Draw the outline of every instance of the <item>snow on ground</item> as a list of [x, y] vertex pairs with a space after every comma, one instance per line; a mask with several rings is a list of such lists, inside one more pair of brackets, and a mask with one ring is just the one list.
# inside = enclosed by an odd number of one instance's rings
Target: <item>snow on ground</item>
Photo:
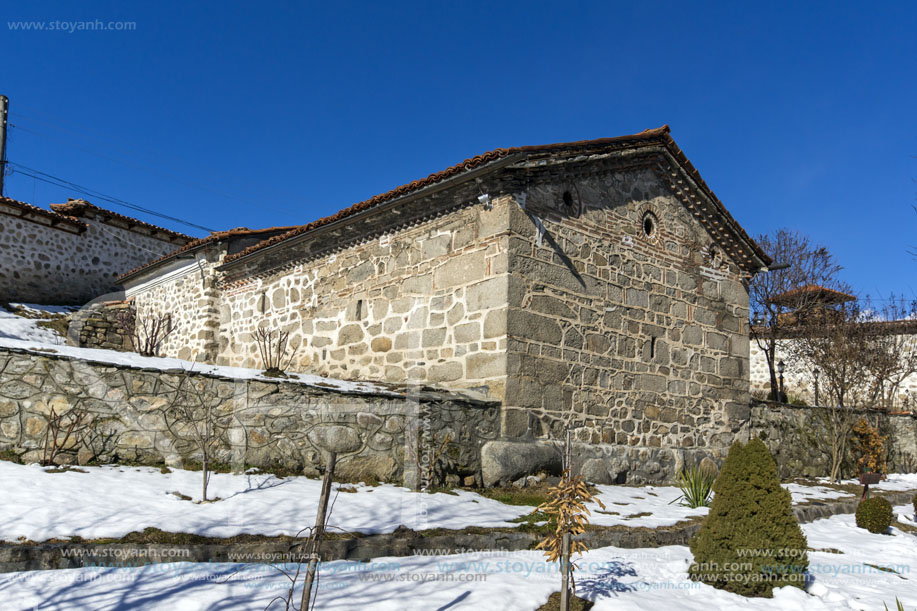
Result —
[[[35, 464], [23, 465], [0, 460], [0, 478], [6, 491], [5, 502], [0, 505], [0, 540], [14, 541], [22, 537], [33, 541], [80, 536], [84, 538], [118, 537], [147, 527], [225, 538], [239, 534], [292, 535], [305, 526], [303, 516], [315, 516], [321, 481], [304, 477], [277, 478], [265, 473], [232, 474], [212, 473], [208, 496], [222, 499], [203, 505], [179, 498], [173, 491], [200, 500], [201, 472], [173, 469], [166, 475], [156, 468], [116, 466], [88, 467], [53, 473]], [[515, 527], [519, 524], [510, 520], [532, 513], [534, 507], [507, 505], [469, 491], [427, 494], [392, 485], [344, 485], [337, 487], [356, 492], [339, 492], [329, 524], [349, 532], [376, 533], [393, 532], [400, 524], [413, 529], [483, 527]], [[592, 503], [592, 524], [607, 526], [653, 527], [672, 525], [696, 515], [706, 515], [708, 508], [691, 509], [672, 502], [681, 493], [674, 487], [598, 486], [600, 499], [607, 505], [605, 510]]]
[[10, 304], [13, 308], [18, 308], [29, 316], [27, 317], [0, 307], [0, 340], [18, 340], [38, 343], [55, 347], [65, 343], [64, 338], [51, 329], [40, 327], [37, 323], [43, 320], [50, 320], [56, 314], [62, 314], [74, 309], [70, 306], [42, 306], [31, 304]]
[[[886, 479], [876, 485], [871, 486], [871, 489], [885, 490], [890, 491], [901, 491], [913, 489], [917, 489], [917, 473], [911, 473], [907, 474], [889, 474]], [[851, 480], [851, 482], [859, 484], [858, 480]]]
[[[843, 498], [844, 497], [853, 497], [850, 493], [831, 488], [820, 486], [807, 486], [794, 483], [783, 484], [783, 487], [790, 491], [793, 503], [803, 503], [811, 501], [819, 501]], [[913, 488], [917, 488], [917, 483], [916, 481]]]
[[[917, 489], [917, 473], [899, 474], [894, 473], [887, 475], [885, 479], [879, 483], [870, 486], [870, 490], [903, 491]], [[854, 485], [863, 488], [858, 479], [848, 479], [839, 481], [840, 484]], [[826, 484], [830, 484], [830, 478], [822, 477], [816, 480]]]
[[709, 508], [703, 507], [694, 509], [681, 505], [679, 499], [681, 492], [678, 488], [670, 486], [650, 486], [634, 487], [603, 485], [597, 485], [598, 493], [596, 497], [606, 505], [604, 510], [594, 502], [587, 505], [591, 512], [590, 523], [595, 525], [608, 526], [624, 525], [629, 526], [640, 526], [652, 528], [672, 525], [695, 516], [707, 515]]
[[[22, 465], [0, 460], [0, 479], [4, 487], [4, 501], [0, 506], [0, 540], [15, 541], [22, 537], [34, 541], [75, 536], [86, 538], [118, 537], [149, 527], [216, 537], [230, 537], [238, 534], [293, 535], [313, 523], [322, 481], [303, 477], [277, 478], [269, 474], [212, 474], [207, 497], [223, 499], [213, 503], [199, 504], [177, 497], [174, 491], [200, 500], [201, 472], [176, 469], [166, 475], [151, 467], [80, 467], [85, 473], [74, 470], [50, 473], [38, 465]], [[518, 526], [508, 521], [530, 512], [532, 508], [506, 505], [471, 492], [458, 490], [455, 494], [414, 492], [394, 485], [366, 486], [342, 486], [357, 492], [339, 492], [329, 520], [329, 528], [369, 534], [391, 532], [403, 525], [413, 529]]]
[[[746, 598], [691, 581], [686, 576], [692, 557], [686, 546], [641, 549], [603, 548], [590, 551], [580, 559], [576, 582], [578, 595], [596, 601], [595, 611], [641, 611], [649, 608], [670, 611], [731, 611], [738, 609], [777, 611], [878, 610], [898, 597], [908, 611], [917, 605], [917, 581], [913, 575], [917, 538], [893, 528], [890, 535], [874, 535], [853, 526], [853, 516], [843, 515], [803, 525], [811, 547], [842, 552], [811, 551], [808, 592], [791, 587], [777, 589], [773, 598]], [[317, 607], [326, 610], [472, 609], [476, 611], [533, 610], [544, 603], [560, 582], [555, 564], [546, 563], [542, 554], [531, 551], [507, 552], [498, 550], [450, 555], [377, 558], [367, 563], [344, 561], [329, 562], [320, 567]], [[210, 609], [265, 609], [273, 598], [285, 592], [289, 580], [270, 565], [173, 563], [135, 568], [92, 568], [0, 574], [0, 588], [8, 609]], [[869, 567], [866, 563], [891, 568], [894, 573]], [[284, 608], [276, 602], [272, 609]]]
[[[4, 503], [0, 504], [0, 540], [15, 541], [22, 537], [34, 541], [75, 536], [86, 538], [118, 537], [148, 527], [215, 537], [229, 537], [239, 534], [292, 535], [309, 524], [316, 511], [321, 481], [305, 477], [279, 478], [267, 473], [212, 473], [208, 495], [222, 500], [201, 504], [179, 498], [175, 492], [200, 500], [201, 472], [176, 469], [164, 474], [152, 467], [101, 466], [53, 473], [35, 464], [23, 465], [0, 460], [0, 480], [5, 488]], [[460, 529], [471, 526], [488, 527], [517, 527], [513, 519], [529, 514], [534, 507], [507, 505], [469, 491], [428, 494], [393, 485], [355, 486], [343, 484], [332, 511], [330, 526], [351, 532], [390, 533], [402, 525], [415, 530], [435, 528]], [[691, 509], [674, 502], [681, 492], [669, 486], [599, 486], [598, 498], [607, 506], [604, 510], [592, 503], [590, 523], [603, 526], [657, 527], [666, 526], [709, 512], [708, 508]], [[828, 498], [820, 487], [814, 487], [811, 496], [803, 485], [793, 484], [801, 498]]]

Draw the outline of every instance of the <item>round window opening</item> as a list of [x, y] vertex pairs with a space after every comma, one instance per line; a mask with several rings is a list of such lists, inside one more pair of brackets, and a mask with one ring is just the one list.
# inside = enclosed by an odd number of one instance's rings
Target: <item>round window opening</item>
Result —
[[642, 223], [642, 227], [644, 235], [649, 238], [652, 238], [656, 236], [657, 228], [657, 220], [654, 214], [648, 212], [644, 215]]

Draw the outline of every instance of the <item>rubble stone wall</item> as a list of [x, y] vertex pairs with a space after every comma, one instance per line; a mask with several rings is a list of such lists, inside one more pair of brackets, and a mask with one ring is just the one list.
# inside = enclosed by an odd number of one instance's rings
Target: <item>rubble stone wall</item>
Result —
[[[782, 405], [771, 402], [754, 402], [750, 412], [748, 430], [752, 436], [758, 436], [766, 443], [776, 459], [780, 476], [784, 478], [829, 476], [831, 466], [831, 449], [830, 438], [831, 408]], [[885, 412], [854, 410], [857, 417], [865, 417], [871, 425], [877, 426], [881, 434], [887, 436], [888, 466], [890, 472], [907, 473], [917, 472], [917, 416], [906, 414], [889, 414]], [[855, 473], [855, 459], [849, 452], [843, 467], [845, 477], [853, 477]]]
[[139, 310], [174, 312], [177, 329], [163, 346], [162, 355], [235, 366], [263, 368], [256, 336], [258, 328], [289, 333], [290, 364], [286, 369], [349, 379], [426, 384], [455, 388], [475, 388], [494, 398], [502, 398], [506, 375], [507, 225], [512, 198], [502, 197], [487, 205], [472, 205], [403, 230], [373, 238], [343, 250], [291, 266], [275, 273], [224, 286], [215, 268], [222, 254], [211, 255], [202, 267], [146, 289], [128, 289]]
[[20, 302], [53, 305], [81, 305], [103, 294], [118, 291], [117, 278], [128, 271], [175, 250], [180, 245], [89, 219], [80, 219], [89, 226], [84, 232], [78, 233], [25, 218], [0, 213], [0, 302]]
[[[224, 253], [216, 246], [197, 253], [193, 257], [177, 260], [163, 278], [137, 288], [128, 288], [124, 294], [132, 301], [137, 318], [151, 320], [155, 317], [166, 315], [170, 317], [172, 329], [160, 346], [158, 356], [165, 356], [198, 362], [216, 363], [218, 350], [220, 291], [215, 287], [216, 277], [215, 269]], [[250, 367], [259, 367], [254, 362]]]
[[124, 302], [115, 303], [97, 303], [86, 306], [71, 314], [68, 332], [68, 343], [76, 346], [107, 349], [119, 351], [131, 351], [131, 346], [129, 338], [120, 317], [130, 312], [132, 304]]
[[[640, 471], [649, 479], [648, 464], [658, 477], [678, 463], [678, 449], [704, 448], [715, 452], [729, 447], [748, 414], [748, 297], [739, 268], [716, 248], [710, 235], [651, 168], [634, 169], [577, 175], [575, 169], [534, 182], [511, 219], [508, 366], [504, 435], [517, 438], [561, 439], [565, 428], [573, 428], [577, 440], [598, 447], [608, 445], [606, 454], [631, 457], [615, 471]], [[643, 224], [651, 218], [648, 236]]]
[[[316, 475], [324, 462], [323, 451], [332, 450], [339, 452], [338, 475], [343, 479], [377, 479], [383, 481], [417, 480], [423, 457], [435, 455], [448, 437], [442, 472], [451, 482], [480, 481], [480, 445], [498, 436], [498, 405], [441, 392], [421, 391], [414, 393], [379, 387], [377, 392], [351, 391], [339, 387], [257, 379], [238, 379], [173, 370], [159, 370], [74, 359], [64, 356], [6, 348], [0, 349], [0, 451], [10, 450], [27, 462], [39, 460], [51, 408], [60, 415], [72, 408], [86, 408], [93, 426], [77, 433], [87, 432], [85, 444], [69, 445], [60, 462], [84, 462], [94, 457], [104, 462], [131, 461], [179, 466], [184, 462], [201, 459], [187, 437], [174, 434], [167, 425], [167, 413], [176, 400], [198, 406], [200, 400], [212, 404], [227, 427], [217, 459], [235, 466], [282, 467]], [[181, 430], [182, 422], [169, 418], [174, 430]]]
[[[785, 364], [784, 381], [785, 391], [791, 399], [800, 399], [811, 404], [814, 402], [814, 388], [813, 365], [798, 362], [789, 356], [786, 344], [793, 340], [787, 339], [780, 339], [777, 344], [776, 362], [783, 360]], [[750, 343], [750, 390], [760, 398], [765, 398], [770, 392], [769, 372], [765, 355], [753, 338]], [[917, 374], [912, 374], [904, 379], [895, 393], [893, 411], [908, 411], [917, 409]], [[917, 335], [898, 336], [898, 341], [917, 342]], [[822, 387], [819, 403], [823, 404], [826, 398]]]

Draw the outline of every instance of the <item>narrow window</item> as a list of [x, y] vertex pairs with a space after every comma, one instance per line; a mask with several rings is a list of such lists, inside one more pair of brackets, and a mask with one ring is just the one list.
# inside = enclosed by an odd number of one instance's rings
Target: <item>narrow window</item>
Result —
[[642, 222], [642, 230], [646, 238], [653, 238], [656, 236], [658, 223], [655, 216], [651, 211], [644, 214]]

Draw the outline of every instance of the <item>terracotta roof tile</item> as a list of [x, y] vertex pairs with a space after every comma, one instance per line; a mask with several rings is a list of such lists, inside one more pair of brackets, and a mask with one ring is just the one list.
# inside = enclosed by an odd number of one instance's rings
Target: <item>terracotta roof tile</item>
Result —
[[127, 272], [121, 275], [118, 279], [120, 281], [148, 268], [155, 266], [163, 262], [174, 258], [183, 253], [203, 247], [211, 243], [215, 243], [230, 237], [250, 235], [255, 236], [266, 233], [275, 232], [286, 232], [296, 226], [283, 226], [281, 227], [272, 227], [254, 230], [244, 227], [235, 228], [230, 230], [214, 232], [203, 238], [195, 239], [181, 247], [161, 257]]
[[824, 303], [843, 303], [857, 300], [857, 298], [853, 295], [840, 291], [817, 285], [804, 285], [806, 286], [796, 288], [777, 295], [769, 299], [773, 303], [783, 305], [792, 305], [798, 302], [802, 298], [810, 295], [812, 299], [816, 299]]
[[50, 208], [55, 212], [64, 215], [75, 217], [86, 217], [88, 212], [96, 214], [102, 215], [122, 221], [132, 226], [142, 227], [150, 231], [163, 233], [175, 239], [191, 241], [196, 239], [191, 236], [167, 229], [130, 217], [126, 216], [110, 210], [102, 208], [82, 199], [70, 199], [65, 203], [54, 203], [50, 204]]
[[0, 203], [19, 209], [24, 213], [29, 213], [48, 218], [55, 222], [65, 221], [71, 224], [79, 226], [84, 230], [89, 226], [72, 216], [54, 211], [50, 211], [24, 202], [5, 197], [0, 197]]
[[646, 130], [637, 134], [608, 138], [543, 145], [537, 145], [495, 149], [469, 159], [443, 170], [355, 204], [332, 215], [294, 228], [287, 232], [270, 238], [225, 258], [224, 263], [235, 261], [265, 248], [369, 209], [386, 202], [408, 194], [515, 153], [549, 153], [557, 151], [575, 151], [580, 149], [584, 152], [616, 144], [638, 144], [654, 140], [660, 141], [685, 168], [699, 187], [703, 190], [743, 241], [747, 243], [761, 261], [768, 265], [771, 260], [741, 227], [703, 180], [700, 175], [671, 137], [668, 124], [658, 128]]

